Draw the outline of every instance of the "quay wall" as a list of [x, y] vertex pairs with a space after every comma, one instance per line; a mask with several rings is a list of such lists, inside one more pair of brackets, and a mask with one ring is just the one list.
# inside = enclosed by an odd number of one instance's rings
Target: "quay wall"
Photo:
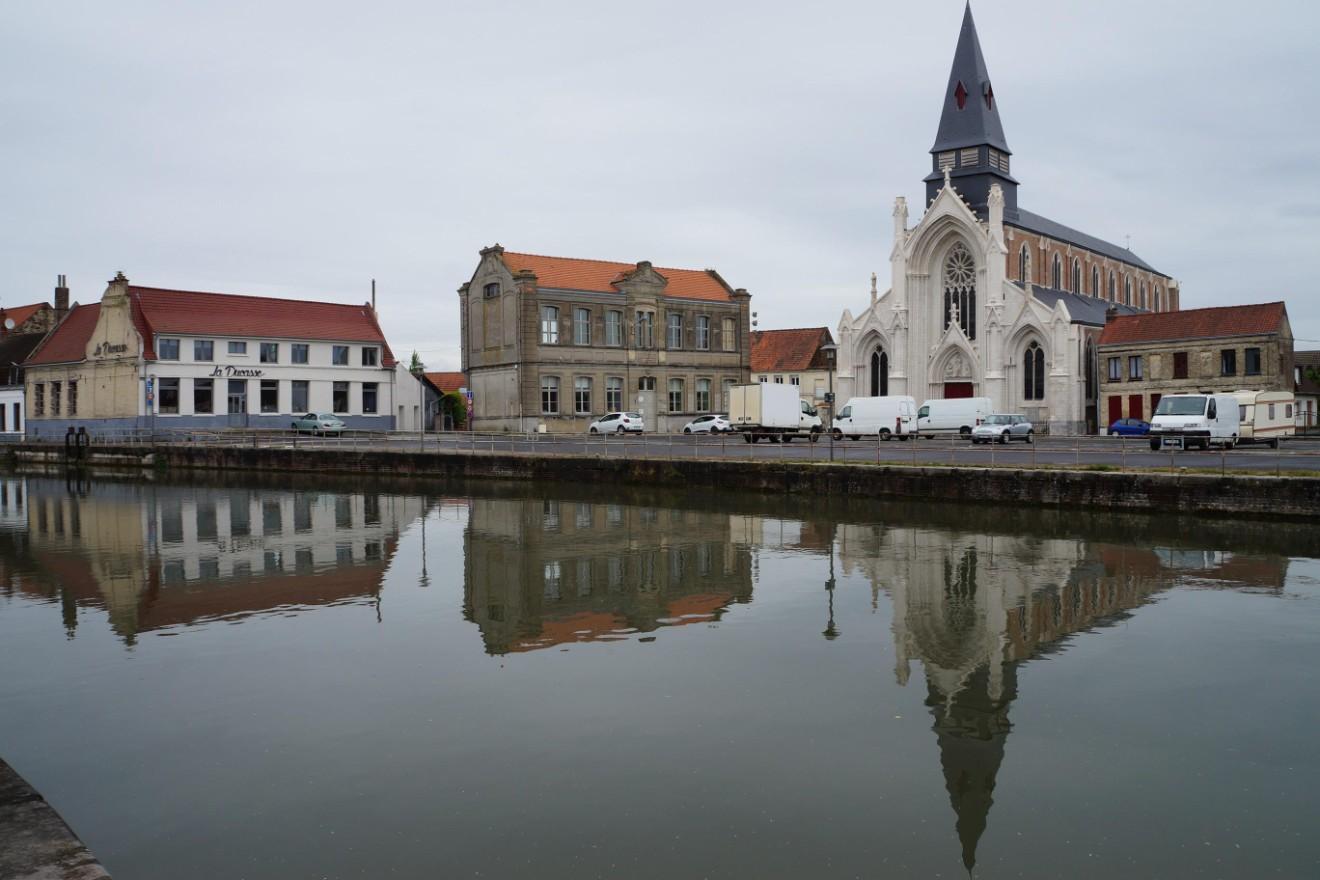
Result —
[[[328, 473], [586, 483], [624, 484], [702, 491], [740, 490], [808, 496], [842, 496], [931, 501], [1242, 517], [1304, 519], [1320, 517], [1320, 477], [1219, 476], [1206, 474], [1003, 468], [891, 466], [869, 464], [667, 459], [621, 459], [585, 455], [477, 454], [381, 450], [260, 448], [167, 445], [145, 454], [141, 448], [97, 446], [88, 461], [121, 467], [133, 460], [168, 469], [197, 469], [299, 473]], [[41, 446], [19, 446], [10, 451], [16, 461], [62, 463], [63, 454]]]
[[0, 759], [0, 878], [17, 878], [21, 880], [109, 880], [110, 876], [54, 809], [4, 761]]

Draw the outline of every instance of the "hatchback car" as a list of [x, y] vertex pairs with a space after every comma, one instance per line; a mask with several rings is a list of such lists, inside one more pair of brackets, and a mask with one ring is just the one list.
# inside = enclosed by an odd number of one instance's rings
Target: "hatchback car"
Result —
[[971, 439], [974, 444], [995, 442], [1006, 443], [1010, 440], [1022, 440], [1028, 443], [1034, 442], [1034, 433], [1033, 424], [1022, 414], [991, 414], [984, 422], [973, 429]]
[[330, 413], [308, 413], [293, 420], [292, 429], [299, 433], [310, 433], [316, 435], [331, 435], [340, 436], [345, 429], [345, 423], [336, 416]]
[[1135, 418], [1122, 418], [1113, 422], [1109, 427], [1108, 432], [1109, 436], [1147, 436], [1150, 431], [1150, 422]]
[[644, 431], [644, 422], [640, 413], [632, 412], [616, 412], [607, 414], [592, 422], [589, 427], [589, 433], [594, 434], [625, 433], [625, 432], [640, 433]]
[[687, 434], [702, 433], [722, 433], [731, 431], [731, 425], [725, 416], [717, 414], [699, 416], [683, 427], [683, 433]]

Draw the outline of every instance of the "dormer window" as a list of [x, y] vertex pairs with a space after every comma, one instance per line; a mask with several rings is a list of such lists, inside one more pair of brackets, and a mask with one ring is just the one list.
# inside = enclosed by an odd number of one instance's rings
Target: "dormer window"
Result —
[[968, 93], [962, 82], [958, 80], [954, 93], [956, 103], [959, 110], [964, 110]]

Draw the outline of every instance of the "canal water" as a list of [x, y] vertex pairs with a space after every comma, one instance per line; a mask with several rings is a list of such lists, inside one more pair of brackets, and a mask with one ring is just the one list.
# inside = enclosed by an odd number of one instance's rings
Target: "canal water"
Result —
[[1320, 537], [1312, 526], [715, 494], [642, 493], [609, 486], [569, 486], [102, 480], [0, 475], [0, 754], [45, 794], [117, 878], [401, 878], [1320, 877], [1320, 690]]

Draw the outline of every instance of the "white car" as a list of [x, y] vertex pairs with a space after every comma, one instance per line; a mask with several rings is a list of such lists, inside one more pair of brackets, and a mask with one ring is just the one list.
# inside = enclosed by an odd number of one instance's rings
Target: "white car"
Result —
[[589, 427], [589, 434], [628, 433], [642, 433], [645, 429], [643, 418], [640, 413], [632, 412], [615, 412], [607, 414], [592, 422]]
[[1028, 443], [1034, 443], [1034, 433], [1033, 424], [1022, 414], [992, 414], [984, 422], [973, 429], [971, 439], [974, 444], [997, 442], [1003, 444], [1013, 440], [1022, 440]]
[[723, 433], [731, 431], [731, 424], [724, 415], [715, 414], [699, 416], [683, 427], [683, 433], [687, 434], [702, 433]]

